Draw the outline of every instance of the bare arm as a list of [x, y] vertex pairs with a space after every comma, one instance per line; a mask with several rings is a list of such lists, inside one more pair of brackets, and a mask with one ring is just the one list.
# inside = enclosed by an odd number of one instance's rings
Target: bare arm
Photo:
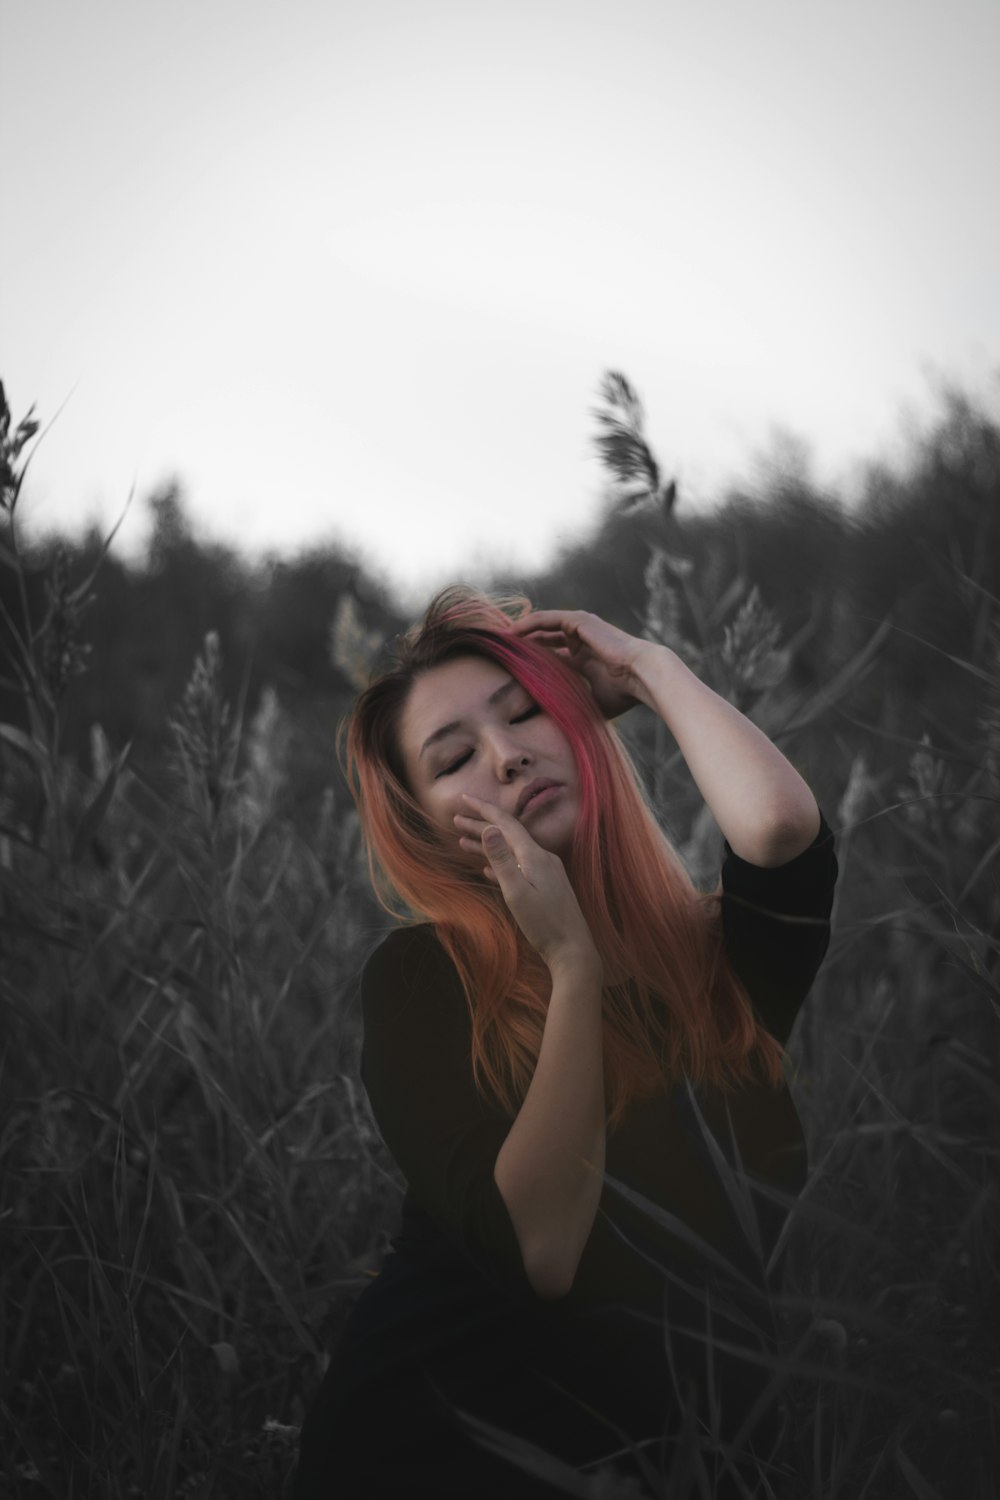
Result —
[[603, 1075], [602, 968], [597, 954], [582, 950], [552, 964], [553, 981], [547, 1019], [535, 1071], [520, 1110], [497, 1157], [493, 1176], [509, 1211], [522, 1252], [526, 1273], [540, 1298], [559, 1298], [568, 1292], [595, 1219], [603, 1183], [606, 1143], [606, 1119]]
[[[464, 846], [482, 853], [487, 862], [484, 872], [497, 884], [516, 922], [548, 968], [552, 981], [545, 1026], [532, 1080], [494, 1164], [494, 1179], [511, 1217], [527, 1277], [541, 1298], [556, 1298], [568, 1293], [594, 1221], [603, 1184], [606, 1128], [603, 1070], [602, 988], [603, 966], [560, 857], [539, 846], [518, 820], [492, 804], [464, 794], [471, 816], [455, 815]], [[482, 837], [491, 825], [501, 833], [498, 842]]]
[[821, 826], [817, 803], [807, 783], [763, 731], [695, 675], [677, 655], [667, 647], [648, 642], [634, 661], [633, 694], [661, 717], [673, 735], [699, 789], [727, 841], [738, 856], [755, 865], [767, 867], [788, 862], [813, 842]]

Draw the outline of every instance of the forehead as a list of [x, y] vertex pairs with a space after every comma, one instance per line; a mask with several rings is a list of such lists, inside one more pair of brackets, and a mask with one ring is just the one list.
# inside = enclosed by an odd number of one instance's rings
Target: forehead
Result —
[[474, 656], [463, 656], [430, 668], [416, 679], [405, 702], [400, 719], [400, 736], [404, 754], [417, 754], [426, 737], [450, 720], [471, 716], [485, 709], [487, 699], [499, 687], [511, 680], [509, 672], [492, 660]]

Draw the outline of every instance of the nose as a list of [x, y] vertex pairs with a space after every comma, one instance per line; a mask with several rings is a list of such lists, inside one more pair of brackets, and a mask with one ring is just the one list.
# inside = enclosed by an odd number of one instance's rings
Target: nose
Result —
[[531, 765], [532, 759], [529, 753], [515, 741], [506, 736], [500, 736], [496, 742], [494, 754], [498, 779], [502, 782], [510, 782], [519, 772]]

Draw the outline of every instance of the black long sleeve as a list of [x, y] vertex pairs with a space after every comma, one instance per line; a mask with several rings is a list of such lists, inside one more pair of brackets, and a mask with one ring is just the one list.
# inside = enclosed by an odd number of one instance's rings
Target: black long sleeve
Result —
[[[471, 1023], [458, 975], [429, 924], [392, 931], [370, 957], [362, 976], [364, 1035], [361, 1074], [380, 1133], [408, 1183], [400, 1244], [433, 1247], [468, 1257], [517, 1297], [533, 1297], [510, 1215], [492, 1175], [496, 1159], [513, 1121], [478, 1097], [471, 1068]], [[815, 843], [786, 865], [765, 869], [738, 858], [726, 842], [722, 872], [722, 922], [727, 951], [764, 1024], [784, 1043], [831, 941], [829, 919], [838, 871], [832, 832], [823, 818]], [[681, 1218], [710, 1240], [725, 1235], [717, 1197], [706, 1185], [703, 1159], [686, 1123], [678, 1090], [666, 1090], [661, 1098], [637, 1106], [608, 1143], [607, 1171]], [[761, 1087], [750, 1089], [738, 1100], [734, 1114], [744, 1162], [750, 1172], [795, 1191], [805, 1161], [799, 1124], [788, 1092]], [[644, 1289], [642, 1271], [608, 1224], [629, 1220], [619, 1198], [607, 1188], [573, 1288], [580, 1298], [614, 1297]], [[716, 1118], [709, 1097], [705, 1116]]]
[[471, 1022], [458, 973], [428, 924], [392, 931], [370, 958], [361, 977], [364, 1031], [361, 1073], [381, 1135], [408, 1183], [409, 1211], [415, 1202], [461, 1253], [464, 1247], [478, 1262], [495, 1263], [501, 1279], [526, 1293], [531, 1291], [513, 1224], [493, 1175], [495, 1161], [513, 1121], [488, 1107], [475, 1089], [471, 1059]]
[[830, 916], [838, 871], [834, 835], [820, 812], [820, 829], [812, 844], [791, 861], [772, 868], [757, 867], [738, 857], [724, 840], [722, 920], [727, 954], [748, 992], [763, 1025], [784, 1044], [827, 951], [830, 940]]

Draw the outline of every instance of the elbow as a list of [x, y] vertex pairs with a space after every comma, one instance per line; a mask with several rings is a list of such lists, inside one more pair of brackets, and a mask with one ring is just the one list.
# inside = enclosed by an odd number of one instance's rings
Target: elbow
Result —
[[538, 1299], [544, 1301], [550, 1301], [559, 1300], [567, 1294], [569, 1287], [561, 1280], [554, 1281], [536, 1276], [531, 1276], [530, 1280], [534, 1291]]
[[736, 846], [729, 837], [729, 843], [738, 857], [759, 868], [775, 868], [791, 862], [815, 842], [821, 827], [819, 807], [814, 803], [813, 815], [797, 819], [791, 815], [783, 819], [776, 818], [761, 826], [752, 843]]
[[813, 813], [799, 822], [789, 822], [780, 826], [774, 840], [767, 864], [772, 867], [791, 862], [814, 843], [820, 831], [821, 825], [819, 808], [815, 804]]
[[539, 1299], [547, 1301], [558, 1300], [566, 1296], [572, 1288], [575, 1273], [570, 1271], [565, 1266], [555, 1265], [550, 1261], [545, 1263], [536, 1262], [530, 1265], [526, 1262], [525, 1267], [529, 1282]]

